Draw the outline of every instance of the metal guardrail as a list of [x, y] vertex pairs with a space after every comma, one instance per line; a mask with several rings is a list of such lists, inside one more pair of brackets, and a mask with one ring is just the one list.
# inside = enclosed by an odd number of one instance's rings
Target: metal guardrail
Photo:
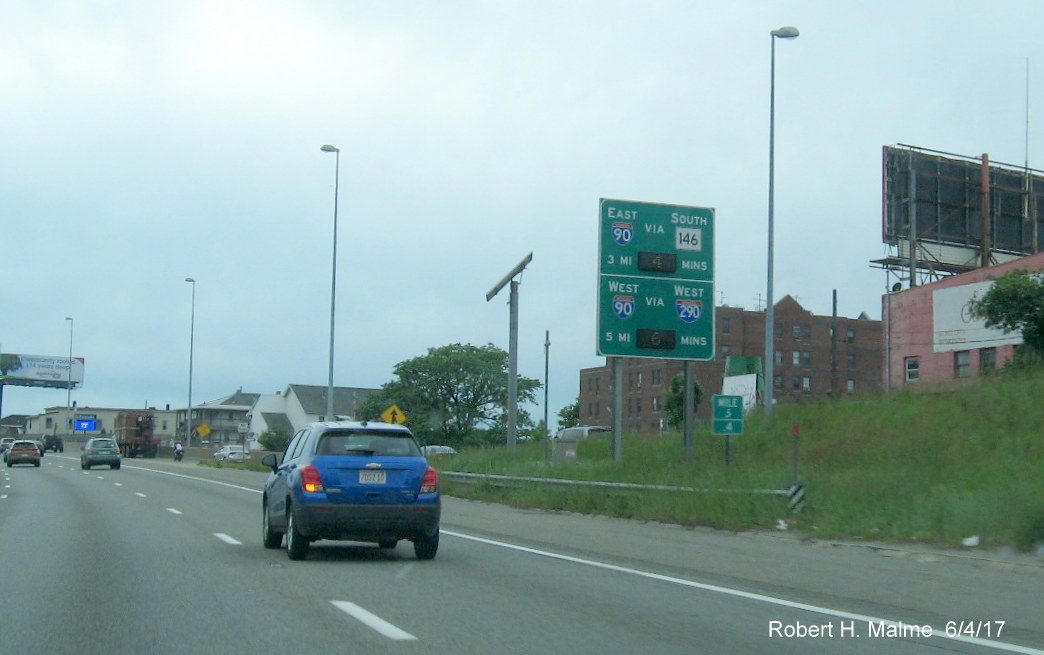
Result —
[[702, 488], [678, 486], [612, 482], [586, 481], [551, 478], [512, 476], [445, 471], [439, 471], [439, 476], [454, 479], [466, 483], [474, 483], [482, 480], [501, 484], [498, 486], [515, 486], [511, 483], [536, 483], [597, 488], [684, 492], [727, 493], [773, 495], [786, 497], [791, 493], [787, 490], [760, 489], [750, 490]]

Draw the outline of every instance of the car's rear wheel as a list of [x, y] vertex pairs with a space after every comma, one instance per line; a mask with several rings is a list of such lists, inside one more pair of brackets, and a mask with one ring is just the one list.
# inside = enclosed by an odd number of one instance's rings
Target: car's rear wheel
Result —
[[263, 543], [265, 548], [272, 549], [277, 549], [282, 545], [283, 534], [272, 529], [268, 510], [267, 503], [263, 503], [262, 514], [262, 523]]
[[36, 467], [40, 467], [40, 465], [41, 465], [39, 460], [36, 460], [34, 463]]
[[286, 536], [288, 557], [292, 560], [302, 560], [306, 558], [309, 548], [309, 539], [299, 532], [295, 523], [293, 509], [288, 507], [288, 520]]
[[118, 462], [117, 464], [112, 464], [111, 466], [111, 470], [116, 470], [120, 469], [120, 465], [121, 466]]
[[435, 557], [438, 549], [439, 541], [439, 532], [437, 531], [431, 536], [422, 538], [414, 541], [414, 547], [416, 558], [420, 560], [430, 560]]

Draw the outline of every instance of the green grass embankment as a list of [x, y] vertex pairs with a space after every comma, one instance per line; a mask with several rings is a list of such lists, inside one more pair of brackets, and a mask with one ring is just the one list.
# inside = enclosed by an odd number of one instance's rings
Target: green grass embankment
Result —
[[737, 530], [772, 528], [782, 518], [810, 536], [885, 541], [916, 541], [957, 546], [964, 537], [979, 536], [983, 545], [1011, 545], [1026, 550], [1044, 542], [1044, 371], [985, 378], [959, 390], [935, 393], [904, 393], [880, 398], [777, 405], [771, 424], [758, 415], [748, 417], [744, 435], [732, 439], [732, 466], [725, 468], [723, 437], [711, 436], [708, 425], [697, 429], [695, 458], [685, 460], [680, 436], [624, 437], [623, 462], [612, 462], [607, 438], [590, 439], [580, 444], [575, 464], [552, 465], [546, 460], [544, 442], [523, 444], [511, 452], [504, 448], [475, 449], [436, 463], [440, 469], [479, 473], [626, 482], [734, 490], [787, 488], [793, 477], [793, 424], [800, 425], [799, 478], [807, 485], [807, 504], [801, 513], [790, 515], [784, 498], [754, 494], [611, 491], [540, 485], [505, 488], [442, 481], [449, 494], [527, 507], [581, 512]]

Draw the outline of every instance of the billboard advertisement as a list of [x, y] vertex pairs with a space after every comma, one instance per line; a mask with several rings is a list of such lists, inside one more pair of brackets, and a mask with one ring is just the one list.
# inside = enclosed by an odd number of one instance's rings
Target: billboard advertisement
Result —
[[0, 356], [0, 383], [7, 385], [39, 387], [67, 388], [70, 380], [74, 389], [82, 385], [84, 374], [84, 359], [76, 357], [71, 359], [64, 356], [44, 356], [3, 353]]
[[993, 284], [993, 280], [936, 290], [932, 293], [933, 310], [933, 351], [938, 352], [959, 351], [1019, 344], [1023, 341], [1020, 332], [1007, 333], [995, 328], [987, 328], [984, 320], [972, 317], [969, 308], [969, 302], [976, 297], [981, 298]]

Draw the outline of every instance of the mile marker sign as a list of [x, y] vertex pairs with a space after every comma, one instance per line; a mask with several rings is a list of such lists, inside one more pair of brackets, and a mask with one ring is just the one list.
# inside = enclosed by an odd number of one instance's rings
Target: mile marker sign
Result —
[[712, 400], [712, 433], [716, 435], [742, 435], [744, 426], [744, 411], [743, 396], [737, 395], [713, 395]]
[[714, 360], [714, 280], [713, 247], [714, 209], [606, 199], [600, 201], [597, 355], [604, 356], [645, 357], [696, 360]]

